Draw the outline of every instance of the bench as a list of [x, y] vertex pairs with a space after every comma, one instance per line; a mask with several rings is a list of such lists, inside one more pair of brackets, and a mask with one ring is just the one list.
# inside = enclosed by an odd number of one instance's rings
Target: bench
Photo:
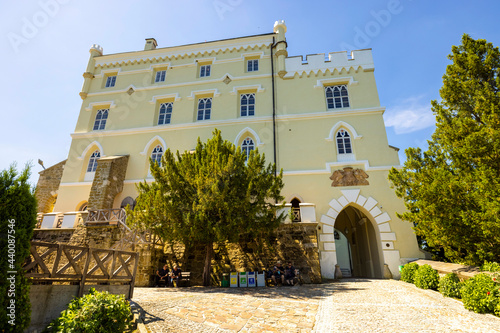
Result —
[[189, 287], [190, 285], [191, 272], [181, 272], [181, 278], [179, 282], [179, 287], [182, 286]]
[[[300, 273], [299, 269], [295, 269], [295, 276], [293, 279], [293, 284], [296, 285], [298, 284], [301, 285], [303, 284], [303, 281], [300, 275]], [[271, 277], [272, 276], [268, 276], [269, 271], [265, 271], [266, 282], [266, 286], [268, 286], [275, 285]], [[277, 284], [281, 284], [281, 278], [277, 280]]]

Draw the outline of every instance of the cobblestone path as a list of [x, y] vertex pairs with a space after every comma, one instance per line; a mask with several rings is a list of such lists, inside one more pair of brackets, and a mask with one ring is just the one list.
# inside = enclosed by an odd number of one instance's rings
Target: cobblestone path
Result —
[[485, 332], [489, 333], [500, 332], [500, 318], [490, 315], [478, 314], [465, 310], [460, 301], [444, 297], [435, 291], [421, 290], [410, 284], [393, 280], [346, 279], [340, 282], [290, 287], [244, 288], [205, 288], [201, 287], [181, 288], [135, 288], [133, 301], [143, 312], [143, 320], [148, 332], [279, 332]]

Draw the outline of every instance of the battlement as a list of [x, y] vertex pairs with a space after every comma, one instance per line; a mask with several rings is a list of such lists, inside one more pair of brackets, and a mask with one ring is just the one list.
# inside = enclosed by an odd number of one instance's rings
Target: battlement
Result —
[[328, 58], [326, 58], [324, 53], [310, 55], [306, 55], [306, 59], [305, 63], [302, 56], [298, 56], [286, 58], [285, 62], [287, 74], [286, 74], [285, 78], [293, 77], [296, 74], [300, 74], [313, 72], [315, 73], [319, 71], [324, 72], [328, 70], [332, 73], [336, 68], [339, 72], [343, 69], [349, 70], [351, 68], [357, 70], [361, 67], [365, 71], [374, 71], [374, 66], [371, 48], [352, 51], [349, 58], [347, 51], [334, 52], [328, 53]]

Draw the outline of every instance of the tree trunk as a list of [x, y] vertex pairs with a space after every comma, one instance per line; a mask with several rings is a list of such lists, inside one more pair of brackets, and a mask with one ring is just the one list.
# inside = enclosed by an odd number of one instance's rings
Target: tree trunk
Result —
[[211, 284], [211, 261], [213, 253], [213, 243], [211, 242], [206, 244], [206, 255], [204, 268], [203, 275], [203, 285], [206, 286], [210, 286]]

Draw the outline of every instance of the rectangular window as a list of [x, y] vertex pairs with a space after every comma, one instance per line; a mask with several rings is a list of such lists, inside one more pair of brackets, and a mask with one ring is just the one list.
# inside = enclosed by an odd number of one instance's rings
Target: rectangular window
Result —
[[255, 95], [256, 94], [253, 93], [249, 94], [242, 94], [240, 100], [240, 115], [241, 117], [248, 116], [254, 116], [255, 112]]
[[345, 85], [338, 85], [336, 86], [329, 86], [325, 87], [326, 98], [327, 108], [332, 109], [344, 108], [349, 107], [349, 100], [347, 86]]
[[258, 71], [258, 66], [259, 62], [258, 59], [254, 59], [252, 60], [248, 60], [247, 63], [247, 71], [249, 72]]
[[211, 108], [212, 98], [202, 98], [198, 100], [198, 107], [197, 120], [209, 120], [211, 116]]
[[110, 87], [114, 87], [116, 82], [116, 75], [112, 75], [114, 76], [108, 76], [107, 78], [105, 87], [107, 88]]
[[200, 77], [209, 77], [211, 72], [211, 65], [201, 65], [200, 68]]
[[157, 71], [156, 74], [155, 78], [155, 82], [164, 82], [165, 80], [166, 74], [166, 70], [160, 70], [162, 71]]

